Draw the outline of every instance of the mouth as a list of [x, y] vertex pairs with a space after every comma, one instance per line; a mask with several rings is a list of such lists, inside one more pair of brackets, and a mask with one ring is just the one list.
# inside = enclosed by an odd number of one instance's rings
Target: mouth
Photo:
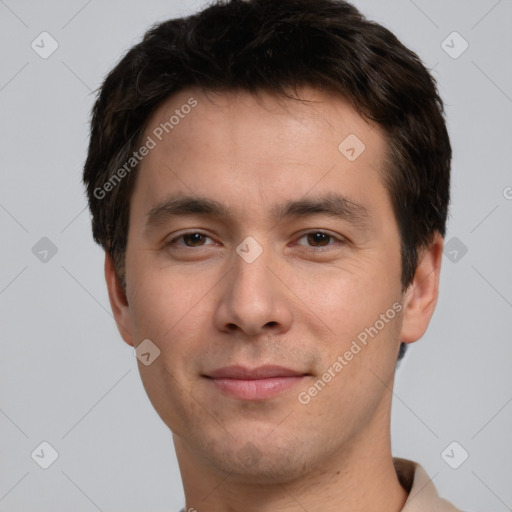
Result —
[[290, 389], [301, 381], [310, 374], [279, 366], [261, 366], [253, 369], [249, 369], [241, 366], [230, 366], [215, 370], [203, 376], [213, 384], [216, 389], [229, 396], [242, 400], [264, 400], [270, 398]]

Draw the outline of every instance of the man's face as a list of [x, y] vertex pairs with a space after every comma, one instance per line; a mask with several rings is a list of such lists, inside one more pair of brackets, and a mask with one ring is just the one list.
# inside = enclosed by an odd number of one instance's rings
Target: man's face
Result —
[[[289, 479], [315, 467], [336, 453], [346, 453], [363, 438], [369, 442], [386, 432], [390, 395], [402, 320], [400, 237], [381, 170], [386, 146], [381, 130], [362, 119], [342, 98], [306, 88], [301, 91], [310, 104], [261, 94], [261, 102], [247, 92], [218, 93], [207, 97], [196, 89], [184, 90], [161, 105], [150, 120], [142, 143], [150, 136], [156, 145], [142, 161], [131, 203], [126, 264], [126, 320], [121, 322], [124, 339], [136, 346], [148, 338], [160, 351], [160, 356], [149, 366], [139, 363], [143, 383], [156, 410], [174, 434], [177, 450], [218, 471], [245, 477]], [[178, 109], [181, 114], [168, 134], [160, 128]], [[288, 370], [272, 368], [250, 375], [243, 372], [265, 366], [282, 367]], [[198, 102], [193, 108], [180, 108], [192, 97]]]

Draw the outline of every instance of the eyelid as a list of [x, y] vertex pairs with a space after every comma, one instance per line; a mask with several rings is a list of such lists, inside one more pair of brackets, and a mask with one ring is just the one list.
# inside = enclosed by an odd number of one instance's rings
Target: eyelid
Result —
[[[310, 229], [300, 233], [296, 239], [299, 240], [308, 235], [311, 234], [321, 233], [335, 240], [341, 244], [346, 244], [350, 241], [347, 238], [337, 233], [336, 234], [327, 230], [323, 229]], [[299, 245], [303, 245], [310, 248], [318, 250], [325, 249], [335, 244], [330, 243], [325, 246], [309, 246], [305, 244], [296, 244]]]
[[204, 247], [206, 245], [213, 245], [211, 244], [206, 244], [196, 247], [189, 247], [183, 244], [177, 244], [176, 241], [183, 238], [184, 236], [194, 234], [198, 234], [213, 241], [213, 238], [200, 230], [189, 230], [181, 233], [177, 235], [174, 232], [171, 239], [166, 239], [165, 245], [174, 245], [178, 247], [184, 247], [182, 248], [192, 249], [200, 247]]

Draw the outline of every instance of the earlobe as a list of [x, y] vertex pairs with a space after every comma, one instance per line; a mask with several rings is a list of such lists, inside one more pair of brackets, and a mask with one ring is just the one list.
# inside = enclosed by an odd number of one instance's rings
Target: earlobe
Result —
[[116, 323], [119, 331], [124, 341], [130, 346], [134, 346], [131, 324], [129, 306], [125, 291], [121, 284], [113, 263], [112, 257], [105, 251], [105, 277], [108, 291], [109, 299]]
[[434, 311], [437, 301], [439, 289], [439, 283], [443, 246], [443, 237], [438, 233], [436, 233], [430, 245], [422, 250], [419, 255], [418, 263], [413, 281], [404, 295], [404, 311], [400, 339], [402, 342], [409, 343], [416, 341], [424, 335]]

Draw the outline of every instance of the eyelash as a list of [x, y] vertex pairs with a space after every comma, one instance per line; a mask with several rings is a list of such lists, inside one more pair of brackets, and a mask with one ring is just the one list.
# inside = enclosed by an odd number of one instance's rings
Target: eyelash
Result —
[[[199, 235], [203, 237], [211, 239], [212, 238], [198, 231], [192, 231], [190, 232], [181, 234], [180, 236], [176, 237], [169, 241], [166, 245], [171, 246], [176, 246], [180, 248], [186, 249], [193, 249], [197, 247], [205, 247], [205, 244], [194, 247], [187, 246], [183, 244], [177, 244], [176, 242], [186, 236], [193, 235]], [[342, 245], [347, 243], [346, 239], [340, 236], [338, 237], [328, 232], [321, 230], [311, 230], [301, 235], [298, 240], [300, 240], [307, 236], [312, 235], [321, 234], [329, 237], [330, 241], [335, 241]], [[307, 247], [318, 250], [324, 250], [328, 247], [335, 245], [334, 243], [330, 243], [324, 246], [314, 246], [308, 245]], [[296, 244], [299, 245], [305, 245], [303, 244]]]

